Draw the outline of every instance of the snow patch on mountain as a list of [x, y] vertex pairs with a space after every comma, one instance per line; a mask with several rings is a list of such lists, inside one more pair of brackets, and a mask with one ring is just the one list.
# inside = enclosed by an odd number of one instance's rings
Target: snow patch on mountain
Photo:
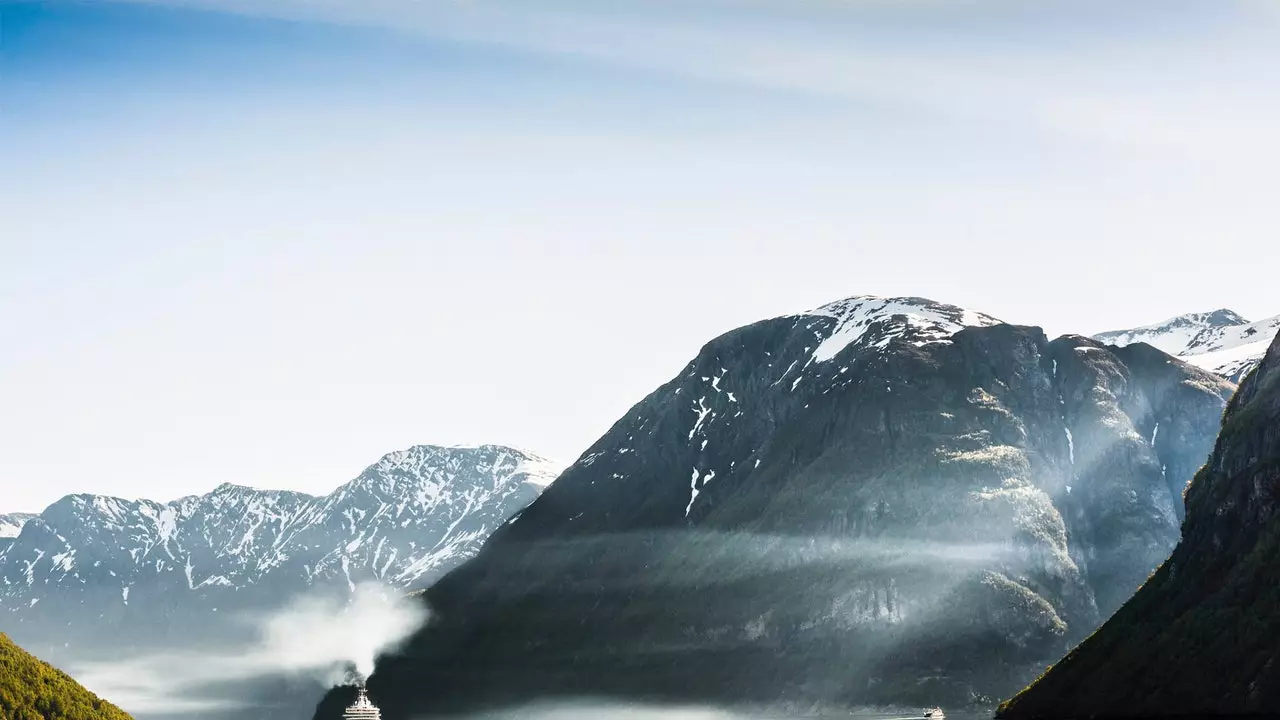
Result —
[[803, 314], [830, 318], [836, 321], [832, 332], [820, 341], [812, 353], [812, 361], [823, 362], [831, 360], [848, 347], [857, 343], [875, 326], [880, 325], [880, 331], [873, 334], [872, 344], [882, 349], [895, 339], [902, 338], [917, 345], [943, 341], [965, 327], [998, 325], [1003, 321], [982, 313], [921, 298], [882, 298], [870, 296], [857, 296], [826, 305]]
[[1234, 311], [1223, 309], [1205, 313], [1195, 313], [1178, 316], [1157, 324], [1122, 330], [1105, 332], [1094, 336], [1097, 340], [1112, 345], [1121, 346], [1143, 342], [1192, 364], [1238, 382], [1260, 363], [1268, 347], [1280, 331], [1280, 315], [1252, 323]]
[[1118, 346], [1123, 346], [1143, 341], [1169, 354], [1178, 355], [1196, 347], [1200, 338], [1222, 329], [1247, 325], [1249, 321], [1233, 311], [1225, 309], [1209, 312], [1180, 315], [1160, 323], [1128, 329], [1105, 332], [1094, 336], [1099, 341]]
[[522, 454], [512, 474], [524, 476], [524, 481], [540, 488], [544, 488], [551, 484], [564, 469], [564, 464], [527, 454]]

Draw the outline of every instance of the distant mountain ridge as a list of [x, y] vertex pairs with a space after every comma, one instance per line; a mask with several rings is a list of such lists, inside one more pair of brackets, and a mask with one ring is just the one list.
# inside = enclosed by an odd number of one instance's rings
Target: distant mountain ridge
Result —
[[1123, 346], [1139, 342], [1144, 342], [1199, 367], [1212, 371], [1237, 383], [1260, 363], [1272, 341], [1280, 331], [1280, 315], [1252, 323], [1234, 311], [1221, 309], [1212, 312], [1181, 315], [1157, 324], [1135, 328], [1105, 332], [1094, 336], [1097, 340], [1112, 345]]
[[12, 538], [17, 537], [26, 522], [37, 516], [35, 514], [21, 513], [13, 513], [11, 514], [0, 514], [0, 538]]
[[[1073, 334], [1050, 341], [1039, 328], [1008, 325], [989, 315], [926, 299], [857, 297], [738, 328], [706, 343], [691, 361], [627, 412], [514, 521], [500, 528], [477, 555], [425, 592], [434, 619], [400, 650], [383, 657], [368, 686], [387, 720], [460, 713], [557, 696], [602, 696], [682, 703], [782, 703], [781, 714], [831, 706], [972, 702], [1011, 690], [1096, 627], [1164, 560], [1178, 539], [1183, 488], [1210, 451], [1232, 383], [1143, 344], [1116, 348]], [[321, 720], [340, 717], [348, 698], [336, 691], [316, 711]]]
[[24, 513], [13, 513], [9, 514], [0, 514], [0, 552], [4, 551], [20, 533], [23, 526], [37, 515]]
[[197, 638], [206, 632], [219, 636], [227, 631], [211, 619], [237, 610], [270, 608], [296, 593], [310, 589], [349, 590], [362, 580], [379, 580], [404, 589], [418, 589], [475, 553], [490, 533], [533, 500], [556, 475], [559, 467], [542, 457], [506, 447], [447, 448], [424, 445], [386, 455], [355, 479], [323, 497], [223, 484], [208, 494], [162, 503], [81, 494], [65, 497], [37, 516], [25, 518], [16, 537], [0, 550], [0, 622], [28, 644], [159, 643], [174, 632]]

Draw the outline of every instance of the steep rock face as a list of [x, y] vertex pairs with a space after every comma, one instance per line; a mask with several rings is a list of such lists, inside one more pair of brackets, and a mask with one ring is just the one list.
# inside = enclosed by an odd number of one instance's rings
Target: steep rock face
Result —
[[1280, 315], [1252, 323], [1230, 309], [1221, 309], [1206, 313], [1195, 313], [1179, 316], [1158, 324], [1130, 329], [1107, 332], [1094, 336], [1100, 341], [1121, 346], [1142, 342], [1179, 357], [1199, 367], [1210, 370], [1237, 383], [1260, 363], [1269, 346], [1280, 330]]
[[0, 621], [28, 646], [56, 648], [61, 656], [70, 648], [104, 645], [114, 648], [228, 640], [244, 630], [230, 621], [237, 612], [275, 608], [308, 589], [344, 593], [363, 580], [377, 580], [407, 589], [421, 588], [477, 552], [483, 539], [532, 500], [555, 476], [557, 467], [536, 456], [503, 447], [451, 448], [420, 446], [387, 455], [355, 479], [325, 497], [224, 485], [210, 493], [163, 504], [87, 495], [68, 496], [26, 521], [17, 537], [0, 552]]
[[1274, 654], [1280, 633], [1280, 488], [1280, 343], [1278, 339], [1229, 404], [1213, 455], [1188, 488], [1182, 540], [1167, 562], [1108, 622], [1033, 685], [1000, 708], [1005, 718], [1280, 713], [1280, 663]]
[[[401, 653], [384, 659], [369, 686], [388, 718], [559, 694], [608, 694], [657, 699], [830, 703], [964, 700], [1002, 690], [1091, 630], [1144, 580], [1176, 543], [1181, 487], [1209, 452], [1217, 420], [1233, 385], [1148, 347], [1112, 348], [1074, 335], [1050, 343], [1039, 329], [1001, 325], [995, 318], [920, 299], [852, 298], [803, 315], [768, 320], [729, 333], [709, 343], [680, 374], [635, 406], [528, 508], [493, 536], [480, 555], [426, 593], [437, 619]], [[332, 718], [344, 698], [336, 693], [318, 712]]]

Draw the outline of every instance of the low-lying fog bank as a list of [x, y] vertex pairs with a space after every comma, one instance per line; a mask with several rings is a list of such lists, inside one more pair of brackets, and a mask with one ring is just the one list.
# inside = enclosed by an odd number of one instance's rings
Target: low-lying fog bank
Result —
[[[602, 699], [581, 699], [537, 702], [502, 710], [454, 716], [449, 716], [448, 720], [767, 720], [777, 718], [849, 718], [857, 720], [922, 720], [925, 709], [900, 707], [843, 709], [799, 708], [724, 708], [688, 705], [653, 705]], [[967, 710], [946, 711], [950, 720], [986, 720], [992, 717], [991, 710]], [[418, 718], [414, 720], [439, 720], [439, 716]]]
[[370, 675], [377, 655], [394, 647], [427, 620], [427, 613], [421, 602], [376, 584], [359, 585], [348, 602], [330, 597], [301, 596], [278, 611], [242, 618], [255, 629], [257, 641], [242, 648], [177, 648], [164, 652], [67, 662], [66, 670], [91, 691], [110, 700], [141, 720], [219, 720], [223, 718], [270, 718], [274, 720], [308, 720], [326, 689], [348, 682], [353, 672]]

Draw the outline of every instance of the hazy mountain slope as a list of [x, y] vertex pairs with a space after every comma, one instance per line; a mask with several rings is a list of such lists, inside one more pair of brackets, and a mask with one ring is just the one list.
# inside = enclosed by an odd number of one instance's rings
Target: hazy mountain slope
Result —
[[129, 716], [118, 708], [90, 693], [64, 673], [32, 656], [17, 646], [4, 634], [0, 632], [0, 718], [7, 720], [128, 720]]
[[1138, 342], [1144, 342], [1197, 366], [1217, 373], [1237, 383], [1260, 362], [1270, 344], [1280, 330], [1280, 316], [1252, 323], [1232, 311], [1223, 309], [1207, 313], [1196, 313], [1176, 317], [1159, 324], [1098, 334], [1094, 338], [1106, 343], [1123, 346]]
[[[391, 720], [425, 712], [570, 694], [704, 701], [786, 700], [797, 704], [963, 700], [1009, 688], [1093, 629], [1165, 558], [1178, 538], [1180, 490], [1208, 454], [1231, 384], [1143, 345], [1114, 349], [1075, 335], [1050, 342], [1035, 328], [1000, 325], [994, 318], [921, 299], [854, 298], [802, 315], [762, 321], [712, 340], [677, 376], [641, 401], [476, 557], [426, 593], [437, 619], [400, 653], [383, 661], [369, 686]], [[333, 718], [342, 700], [335, 694], [318, 715]]]
[[1006, 718], [1269, 713], [1280, 713], [1280, 665], [1275, 652], [1280, 633], [1280, 438], [1280, 342], [1275, 341], [1259, 368], [1245, 380], [1228, 408], [1213, 456], [1186, 493], [1187, 516], [1182, 539], [1169, 560], [1115, 616], [1032, 686], [1005, 705], [1001, 712]]
[[557, 468], [537, 456], [504, 447], [450, 448], [420, 446], [388, 455], [352, 481], [325, 497], [224, 485], [210, 493], [162, 504], [87, 495], [68, 496], [25, 524], [16, 540], [0, 553], [0, 621], [30, 647], [122, 646], [227, 639], [239, 629], [214, 620], [239, 611], [272, 608], [306, 589], [346, 592], [356, 581], [376, 579], [407, 589], [421, 588], [447, 570], [475, 554], [486, 536], [534, 499], [555, 476]]

